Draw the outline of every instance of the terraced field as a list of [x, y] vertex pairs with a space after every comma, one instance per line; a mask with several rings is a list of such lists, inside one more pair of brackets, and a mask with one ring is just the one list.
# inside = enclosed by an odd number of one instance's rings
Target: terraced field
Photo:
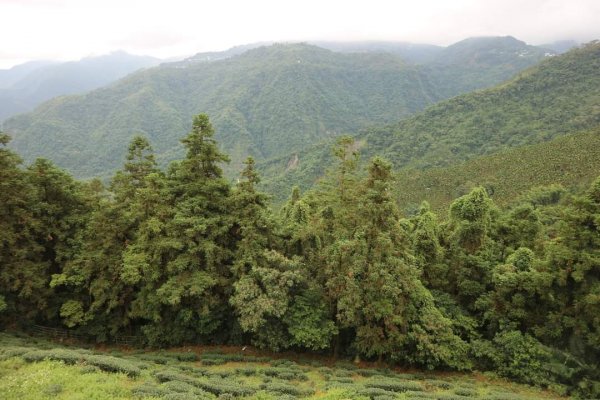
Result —
[[52, 399], [163, 399], [176, 400], [199, 399], [251, 399], [260, 400], [305, 398], [329, 400], [356, 399], [366, 400], [411, 399], [468, 400], [480, 399], [499, 400], [534, 399], [555, 399], [560, 397], [553, 393], [476, 374], [461, 374], [403, 371], [346, 362], [330, 362], [325, 358], [320, 359], [296, 357], [294, 361], [287, 359], [266, 357], [250, 349], [232, 348], [184, 348], [168, 351], [153, 351], [88, 348], [66, 346], [31, 337], [0, 334], [0, 398], [7, 400]]

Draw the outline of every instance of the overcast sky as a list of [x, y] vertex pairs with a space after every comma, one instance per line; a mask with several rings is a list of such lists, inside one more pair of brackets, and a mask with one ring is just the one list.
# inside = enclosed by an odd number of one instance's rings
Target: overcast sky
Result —
[[470, 36], [511, 35], [532, 45], [563, 39], [572, 39], [582, 42], [600, 38], [600, 0], [363, 0], [248, 0], [244, 1], [222, 0], [170, 0], [166, 1], [144, 0], [0, 0], [0, 69], [33, 59], [49, 59], [72, 60], [120, 49], [136, 54], [146, 54], [162, 58], [189, 55], [202, 51], [223, 50], [231, 46], [259, 41], [336, 40], [392, 40], [447, 45]]

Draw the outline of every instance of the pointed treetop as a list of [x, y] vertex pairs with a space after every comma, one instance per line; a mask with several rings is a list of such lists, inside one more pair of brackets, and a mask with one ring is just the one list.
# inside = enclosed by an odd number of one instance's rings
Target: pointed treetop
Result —
[[249, 156], [244, 163], [245, 167], [241, 173], [242, 178], [248, 183], [252, 184], [252, 187], [260, 182], [260, 178], [255, 168], [255, 162], [253, 157]]
[[131, 141], [128, 148], [127, 161], [124, 166], [124, 170], [135, 180], [139, 182], [143, 180], [144, 177], [155, 170], [156, 163], [152, 147], [147, 139], [140, 135], [136, 135]]
[[199, 114], [194, 117], [191, 131], [182, 141], [187, 150], [186, 159], [182, 162], [181, 166], [193, 175], [199, 175], [208, 178], [222, 177], [222, 171], [218, 164], [220, 162], [229, 162], [229, 157], [219, 151], [216, 141], [213, 137], [214, 135], [214, 130], [207, 114]]
[[292, 189], [291, 196], [289, 201], [292, 205], [296, 203], [300, 198], [300, 190], [298, 186], [294, 186]]
[[10, 136], [6, 134], [1, 131], [0, 132], [0, 144], [5, 146], [10, 142], [11, 138]]

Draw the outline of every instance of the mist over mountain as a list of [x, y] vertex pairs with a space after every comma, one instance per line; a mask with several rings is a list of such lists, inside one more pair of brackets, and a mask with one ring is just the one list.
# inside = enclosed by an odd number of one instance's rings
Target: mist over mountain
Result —
[[557, 41], [540, 45], [539, 47], [549, 49], [559, 54], [564, 53], [581, 44], [576, 41], [572, 40], [561, 40]]
[[0, 70], [0, 121], [18, 113], [27, 112], [46, 100], [59, 96], [85, 92], [111, 83], [136, 70], [153, 66], [158, 64], [160, 60], [153, 57], [131, 55], [121, 51], [117, 51], [107, 55], [85, 58], [79, 61], [66, 62], [62, 63], [41, 61], [28, 63], [16, 66], [8, 70]]
[[41, 61], [34, 61], [28, 62], [14, 66], [9, 69], [0, 69], [0, 89], [4, 89], [10, 87], [34, 71], [44, 67], [57, 64], [57, 62], [47, 61]]

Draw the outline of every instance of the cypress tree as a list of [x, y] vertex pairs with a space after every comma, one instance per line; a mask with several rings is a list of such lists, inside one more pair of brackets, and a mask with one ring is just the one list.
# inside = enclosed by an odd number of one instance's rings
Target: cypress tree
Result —
[[157, 201], [162, 202], [153, 210], [147, 226], [143, 226], [144, 233], [134, 245], [134, 250], [127, 255], [129, 262], [139, 264], [143, 288], [135, 305], [135, 315], [147, 320], [143, 328], [149, 342], [156, 344], [206, 340], [223, 341], [227, 339], [227, 335], [219, 336], [215, 334], [224, 321], [231, 320], [228, 299], [231, 289], [231, 268], [234, 245], [231, 233], [233, 223], [229, 215], [230, 185], [223, 177], [220, 163], [228, 161], [228, 157], [219, 151], [214, 137], [214, 131], [207, 115], [201, 114], [194, 117], [191, 131], [182, 141], [187, 151], [185, 159], [172, 165], [168, 173], [164, 196]]

